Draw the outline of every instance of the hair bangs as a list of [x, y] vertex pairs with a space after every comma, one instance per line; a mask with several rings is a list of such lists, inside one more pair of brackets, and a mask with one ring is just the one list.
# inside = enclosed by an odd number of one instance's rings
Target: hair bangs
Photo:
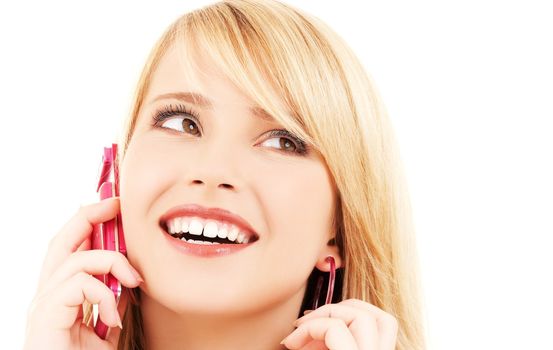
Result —
[[241, 91], [254, 101], [255, 106], [262, 109], [277, 122], [313, 147], [317, 148], [310, 133], [306, 130], [305, 123], [288, 93], [286, 89], [279, 88], [284, 84], [272, 73], [281, 69], [272, 58], [265, 54], [269, 49], [261, 36], [253, 29], [253, 25], [237, 12], [235, 8], [229, 5], [221, 4], [197, 10], [188, 14], [174, 24], [172, 30], [172, 44], [178, 53], [179, 61], [184, 70], [183, 74], [191, 85], [200, 87], [201, 76], [208, 73], [202, 71], [199, 63], [209, 59], [210, 69], [227, 78]]

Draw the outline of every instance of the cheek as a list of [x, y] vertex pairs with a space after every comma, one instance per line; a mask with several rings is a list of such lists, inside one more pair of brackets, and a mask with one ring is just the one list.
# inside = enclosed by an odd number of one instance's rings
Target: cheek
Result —
[[[268, 230], [266, 240], [266, 249], [262, 249], [263, 257], [259, 261], [259, 270], [270, 271], [272, 283], [283, 287], [281, 291], [289, 296], [302, 288], [327, 242], [330, 233], [334, 211], [335, 200], [333, 187], [326, 168], [323, 163], [307, 162], [302, 161], [294, 164], [276, 165], [264, 170], [263, 166], [257, 169], [256, 177], [258, 186], [255, 190], [261, 198], [257, 198], [262, 206]], [[268, 293], [275, 293], [279, 289], [270, 284]]]
[[120, 166], [120, 184], [121, 210], [129, 259], [140, 267], [140, 260], [133, 253], [137, 254], [138, 252], [151, 253], [149, 243], [153, 234], [159, 234], [155, 230], [158, 226], [157, 218], [158, 214], [154, 212], [156, 208], [152, 206], [174, 181], [171, 177], [174, 172], [170, 168], [170, 163], [160, 150], [153, 145], [151, 140], [145, 137], [133, 137]]
[[137, 209], [147, 203], [151, 203], [156, 193], [158, 193], [164, 185], [164, 180], [163, 176], [164, 172], [163, 163], [159, 157], [159, 153], [148, 149], [144, 144], [138, 141], [130, 144], [120, 170], [120, 189], [121, 199], [123, 206], [127, 211], [132, 212], [130, 216], [141, 215], [143, 218], [145, 214], [143, 207], [139, 212]]
[[144, 217], [150, 217], [152, 213], [146, 212], [151, 209], [150, 205], [156, 201], [171, 186], [178, 182], [179, 170], [183, 165], [175, 161], [179, 152], [173, 149], [176, 145], [165, 142], [165, 144], [151, 135], [145, 134], [146, 135], [133, 136], [126, 153], [120, 171], [120, 183], [121, 201], [125, 200], [128, 209], [138, 206], [144, 206], [142, 213], [133, 212], [133, 216], [138, 214]]
[[317, 243], [325, 240], [329, 232], [334, 212], [334, 197], [331, 182], [324, 164], [314, 161], [304, 161], [282, 167], [276, 166], [264, 173], [258, 171], [256, 175], [260, 186], [259, 191], [265, 197], [260, 200], [267, 208], [268, 223], [272, 233], [284, 236], [288, 240]]

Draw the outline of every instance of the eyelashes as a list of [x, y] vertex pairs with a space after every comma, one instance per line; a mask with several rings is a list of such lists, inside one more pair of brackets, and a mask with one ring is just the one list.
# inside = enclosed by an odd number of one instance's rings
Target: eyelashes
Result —
[[196, 121], [200, 121], [199, 115], [190, 109], [189, 109], [184, 105], [179, 104], [174, 107], [172, 104], [165, 106], [154, 114], [153, 118], [155, 121], [155, 125], [157, 125], [163, 121], [172, 117], [176, 115], [187, 115], [193, 117]]
[[175, 129], [160, 126], [164, 121], [172, 118], [175, 116], [184, 116], [189, 118], [183, 119], [182, 127], [185, 128], [184, 124], [185, 120], [188, 122], [192, 122], [192, 124], [188, 124], [186, 128], [190, 131], [196, 131], [191, 135], [197, 136], [200, 132], [198, 128], [198, 124], [201, 124], [199, 115], [190, 109], [183, 105], [178, 105], [174, 108], [173, 105], [168, 105], [159, 110], [155, 113], [153, 117], [154, 121], [154, 126], [157, 127], [174, 130]]
[[[200, 130], [201, 120], [199, 114], [182, 104], [178, 104], [174, 106], [171, 104], [163, 107], [154, 113], [153, 118], [154, 121], [153, 126], [163, 129], [167, 129], [182, 133], [189, 133], [185, 131], [192, 131], [191, 135], [196, 137], [201, 135], [201, 128]], [[303, 156], [309, 153], [310, 148], [305, 142], [288, 131], [284, 129], [277, 129], [266, 132], [269, 137], [263, 143], [267, 143], [267, 140], [275, 139], [279, 139], [278, 146], [283, 148], [271, 147], [286, 153]], [[171, 127], [161, 126], [166, 120], [173, 121], [170, 119], [182, 119], [182, 123], [173, 123], [175, 127], [182, 127], [183, 131], [177, 130]], [[291, 145], [293, 145], [294, 150], [285, 149]], [[176, 118], [177, 115], [183, 118]]]
[[278, 145], [282, 147], [286, 147], [287, 142], [282, 140], [287, 140], [291, 141], [294, 145], [295, 149], [292, 151], [284, 151], [287, 152], [291, 152], [295, 153], [299, 155], [305, 155], [308, 153], [309, 149], [305, 142], [296, 137], [286, 130], [284, 129], [274, 129], [276, 130], [271, 130], [266, 133], [270, 136], [262, 143], [266, 143], [269, 139], [279, 139]]

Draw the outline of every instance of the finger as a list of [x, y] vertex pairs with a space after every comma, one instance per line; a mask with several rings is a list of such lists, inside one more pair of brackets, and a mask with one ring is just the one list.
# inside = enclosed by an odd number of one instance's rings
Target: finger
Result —
[[54, 288], [61, 283], [77, 273], [83, 271], [89, 274], [98, 275], [110, 273], [124, 285], [128, 287], [137, 287], [142, 280], [139, 274], [130, 264], [123, 254], [118, 252], [102, 250], [89, 250], [76, 252], [70, 255], [51, 276], [44, 289]]
[[310, 342], [305, 346], [300, 349], [302, 350], [326, 350], [328, 349], [325, 344], [324, 341], [317, 340], [313, 340]]
[[80, 324], [79, 327], [80, 327], [79, 331], [80, 349], [91, 349], [108, 350], [112, 350], [117, 349], [112, 344], [104, 340], [97, 336], [93, 328], [92, 327], [88, 327], [84, 324]]
[[84, 240], [89, 237], [94, 225], [108, 221], [116, 216], [119, 211], [119, 197], [113, 197], [90, 205], [80, 207], [77, 213], [66, 223], [55, 237], [50, 242], [47, 255], [44, 261], [39, 281], [39, 289], [60, 264], [72, 253], [79, 249]]
[[[119, 303], [117, 307], [119, 315], [121, 320], [124, 320], [125, 312], [128, 303], [130, 290], [126, 288], [123, 288], [122, 291]], [[118, 344], [120, 335], [122, 329], [118, 327], [110, 328], [110, 329], [107, 335], [106, 340], [116, 348]]]
[[287, 337], [282, 342], [288, 349], [300, 349], [309, 343], [313, 340], [318, 340], [323, 341], [328, 349], [333, 350], [355, 350], [359, 349], [351, 333], [348, 328], [342, 320], [334, 318], [315, 318], [303, 323]]
[[381, 336], [378, 331], [377, 323], [375, 317], [364, 309], [359, 307], [355, 307], [345, 303], [327, 304], [320, 307], [297, 320], [293, 325], [298, 326], [311, 320], [320, 318], [327, 319], [338, 319], [342, 320], [353, 336], [360, 350], [361, 349], [381, 349], [379, 342]]
[[75, 323], [78, 312], [85, 300], [92, 304], [98, 304], [98, 311], [100, 319], [107, 325], [113, 327], [117, 326], [119, 321], [116, 314], [117, 310], [113, 293], [109, 288], [92, 276], [80, 271], [79, 273], [63, 283], [52, 295], [53, 300], [48, 306], [45, 314], [51, 322], [50, 327], [60, 329], [68, 329]]
[[372, 304], [358, 299], [348, 299], [341, 302], [339, 304], [351, 305], [367, 311], [375, 317], [379, 336], [379, 349], [387, 350], [390, 349], [395, 349], [399, 325], [398, 320], [392, 315]]
[[83, 306], [81, 306], [78, 310], [78, 311], [77, 315], [76, 320], [82, 321], [84, 317], [84, 313]]
[[343, 319], [347, 326], [352, 322], [355, 316], [353, 310], [341, 304], [328, 304], [321, 306], [314, 310], [306, 314], [298, 319], [294, 322], [294, 326], [298, 326], [305, 321], [310, 320], [316, 318], [325, 317], [329, 318], [336, 317]]
[[90, 238], [86, 238], [81, 244], [77, 250], [78, 251], [86, 251], [91, 249], [91, 240]]

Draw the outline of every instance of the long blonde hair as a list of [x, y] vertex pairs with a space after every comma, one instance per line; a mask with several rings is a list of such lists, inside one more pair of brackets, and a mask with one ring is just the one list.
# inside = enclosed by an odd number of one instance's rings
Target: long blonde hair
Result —
[[[187, 75], [197, 70], [195, 51], [206, 53], [231, 81], [286, 128], [314, 146], [324, 157], [338, 192], [338, 202], [335, 220], [337, 228], [336, 241], [344, 261], [336, 301], [357, 298], [371, 303], [396, 317], [399, 323], [397, 350], [425, 348], [418, 266], [409, 198], [396, 142], [385, 108], [371, 79], [347, 44], [321, 20], [281, 2], [270, 0], [229, 0], [219, 2], [185, 14], [172, 23], [153, 48], [140, 77], [130, 114], [124, 122], [119, 147], [121, 162], [132, 136], [137, 116], [147, 92], [151, 76], [165, 52], [171, 47], [177, 48]], [[134, 289], [124, 317], [124, 323], [118, 349], [142, 349], [145, 345], [139, 306], [140, 302], [139, 289]], [[312, 288], [308, 288], [304, 300], [309, 300]]]

